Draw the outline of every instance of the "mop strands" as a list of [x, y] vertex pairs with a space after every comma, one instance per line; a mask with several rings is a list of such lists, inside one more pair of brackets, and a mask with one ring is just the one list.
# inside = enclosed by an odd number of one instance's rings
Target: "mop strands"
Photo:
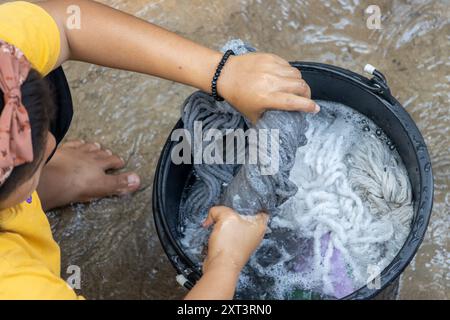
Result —
[[[181, 243], [191, 257], [200, 263], [203, 259], [202, 251], [207, 241], [209, 231], [202, 229], [200, 225], [211, 206], [220, 204], [229, 206], [242, 214], [253, 214], [263, 209], [271, 214], [270, 229], [261, 246], [244, 269], [239, 281], [237, 298], [291, 298], [297, 290], [315, 292], [323, 296], [339, 298], [349, 294], [372, 280], [390, 263], [402, 246], [408, 234], [413, 213], [411, 187], [406, 170], [395, 148], [381, 130], [369, 119], [346, 106], [326, 101], [316, 101], [321, 107], [321, 112], [315, 115], [296, 112], [268, 111], [257, 124], [256, 129], [279, 129], [279, 171], [272, 175], [262, 175], [260, 166], [253, 164], [194, 164], [195, 182], [185, 190], [180, 209], [179, 231], [182, 235]], [[185, 129], [192, 133], [196, 121], [201, 121], [205, 130], [212, 128], [224, 131], [228, 129], [243, 129], [251, 125], [226, 102], [217, 102], [205, 93], [197, 92], [186, 100], [182, 115]], [[254, 50], [237, 39], [227, 44], [224, 49], [233, 49], [238, 55]]]

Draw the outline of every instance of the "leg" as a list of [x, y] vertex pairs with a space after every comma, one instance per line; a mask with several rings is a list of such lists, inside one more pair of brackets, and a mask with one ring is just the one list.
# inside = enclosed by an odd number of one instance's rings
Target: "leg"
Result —
[[57, 150], [50, 162], [44, 167], [37, 190], [41, 199], [43, 207], [45, 211], [77, 202], [87, 202], [96, 199], [113, 195], [121, 195], [130, 193], [136, 191], [140, 185], [140, 180], [137, 174], [133, 173], [126, 173], [114, 175], [106, 172], [107, 170], [116, 169], [120, 169], [124, 167], [124, 161], [117, 156], [113, 155], [109, 150], [103, 150], [99, 144], [89, 143], [82, 141], [72, 141], [61, 145]]

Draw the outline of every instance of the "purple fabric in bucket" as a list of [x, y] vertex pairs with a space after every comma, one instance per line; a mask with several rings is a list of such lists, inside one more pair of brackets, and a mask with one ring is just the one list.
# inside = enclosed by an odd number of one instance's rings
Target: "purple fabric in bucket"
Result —
[[[327, 294], [338, 299], [345, 297], [355, 291], [354, 284], [348, 273], [347, 266], [340, 250], [335, 248], [330, 259], [330, 270], [329, 275], [332, 285], [331, 292], [327, 292]], [[314, 268], [315, 268], [312, 257], [313, 253], [313, 240], [307, 245], [310, 248], [303, 251], [297, 259], [297, 263], [294, 270], [299, 273], [307, 273], [314, 272]], [[330, 232], [321, 237], [321, 259], [320, 264], [323, 266], [327, 248], [330, 240]]]
[[[330, 275], [334, 290], [333, 295], [339, 299], [348, 295], [354, 291], [354, 287], [352, 281], [348, 275], [347, 271], [347, 267], [343, 258], [342, 254], [339, 250], [335, 248], [332, 255], [330, 263], [331, 265], [331, 270]], [[325, 255], [326, 249], [330, 240], [330, 232], [321, 238], [321, 254], [323, 258]]]

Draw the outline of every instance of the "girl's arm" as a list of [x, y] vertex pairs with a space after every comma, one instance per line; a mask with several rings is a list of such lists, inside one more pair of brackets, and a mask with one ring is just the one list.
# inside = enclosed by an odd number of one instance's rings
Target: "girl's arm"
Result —
[[247, 262], [262, 240], [265, 232], [268, 220], [268, 216], [263, 213], [258, 214], [254, 216], [241, 216], [231, 209], [223, 206], [219, 206], [211, 209], [203, 227], [208, 227], [214, 224], [214, 228], [208, 243], [208, 253], [203, 265], [203, 276], [185, 298], [191, 300], [219, 300], [232, 299], [234, 295], [236, 285], [240, 272]]
[[[98, 3], [86, 0], [49, 0], [37, 3], [42, 7], [54, 18], [59, 27], [61, 35], [61, 52], [59, 60], [60, 64], [69, 59], [78, 60], [105, 66], [148, 74], [189, 85], [210, 93], [211, 81], [222, 54], [217, 51], [209, 49], [148, 22]], [[259, 53], [229, 58], [218, 81], [218, 93], [254, 122], [265, 109], [272, 108], [317, 112], [318, 108], [314, 102], [310, 100], [310, 88], [301, 78], [300, 72], [289, 65], [287, 61], [275, 55]], [[68, 8], [74, 5], [80, 7], [80, 28], [70, 28], [67, 23], [69, 17]]]
[[229, 265], [225, 256], [222, 261], [218, 259], [217, 263], [205, 270], [201, 278], [186, 296], [184, 300], [229, 300], [233, 299], [234, 294], [240, 271]]

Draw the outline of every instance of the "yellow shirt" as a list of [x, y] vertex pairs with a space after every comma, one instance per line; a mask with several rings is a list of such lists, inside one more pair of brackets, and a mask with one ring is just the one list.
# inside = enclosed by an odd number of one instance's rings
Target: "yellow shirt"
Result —
[[42, 8], [34, 4], [23, 1], [17, 1], [0, 5], [0, 39], [1, 39], [21, 49], [33, 67], [43, 75], [47, 75], [55, 66], [59, 57], [60, 51], [60, 35], [58, 27], [53, 18]]
[[60, 250], [53, 238], [48, 220], [42, 209], [40, 199], [35, 191], [32, 196], [25, 202], [10, 208], [0, 211], [0, 299], [77, 299], [77, 295], [60, 276]]
[[[60, 276], [60, 250], [53, 238], [48, 220], [41, 206], [40, 199], [35, 191], [32, 196], [25, 202], [8, 209], [0, 210], [0, 299], [78, 299], [77, 295]], [[26, 2], [20, 1], [0, 5], [0, 39], [14, 45], [22, 50], [27, 58], [36, 70], [45, 75], [53, 69], [59, 56], [60, 48], [59, 30], [53, 18], [44, 10], [38, 6]]]

